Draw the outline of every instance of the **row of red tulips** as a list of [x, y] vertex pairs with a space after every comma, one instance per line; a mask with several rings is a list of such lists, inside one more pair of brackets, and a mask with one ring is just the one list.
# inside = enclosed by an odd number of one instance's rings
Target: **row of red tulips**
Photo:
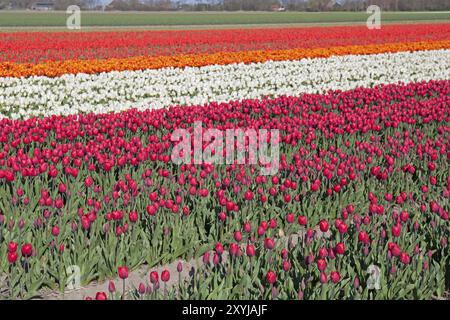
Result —
[[346, 26], [295, 28], [270, 28], [248, 29], [163, 31], [78, 32], [74, 33], [60, 32], [28, 32], [0, 33], [0, 62], [35, 63], [45, 61], [58, 61], [72, 59], [96, 59], [119, 58], [138, 56], [162, 56], [180, 54], [214, 53], [224, 51], [239, 51], [275, 49], [310, 48], [324, 48], [336, 46], [414, 42], [428, 40], [445, 40], [449, 38], [450, 32], [450, 24], [414, 24], [412, 25], [387, 25], [379, 30], [369, 30], [364, 26]]
[[[167, 288], [165, 294], [152, 293], [149, 298], [171, 297], [178, 298], [258, 298], [271, 296], [286, 299], [301, 296], [307, 298], [426, 298], [443, 295], [448, 286], [450, 174], [450, 81], [431, 81], [405, 85], [389, 85], [368, 89], [361, 88], [346, 92], [334, 91], [323, 95], [305, 94], [298, 97], [286, 97], [144, 111], [132, 110], [118, 114], [84, 115], [23, 120], [0, 119], [0, 257], [0, 272], [8, 274], [9, 295], [31, 297], [45, 287], [64, 289], [68, 278], [67, 266], [80, 266], [82, 284], [115, 276], [119, 265], [133, 269], [143, 264], [152, 266], [203, 255], [215, 246], [211, 264], [206, 262], [190, 279], [180, 281], [179, 286]], [[204, 128], [263, 128], [280, 130], [279, 172], [272, 176], [260, 176], [259, 165], [231, 164], [174, 164], [169, 160], [174, 144], [169, 137], [176, 128], [192, 130], [195, 121], [202, 121]], [[367, 287], [367, 268], [376, 264], [381, 270], [381, 289], [373, 291]], [[222, 259], [224, 247], [229, 251], [229, 259]]]

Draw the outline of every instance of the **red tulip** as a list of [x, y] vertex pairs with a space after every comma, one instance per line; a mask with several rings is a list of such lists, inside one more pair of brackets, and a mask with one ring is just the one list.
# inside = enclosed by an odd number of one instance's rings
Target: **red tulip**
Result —
[[319, 223], [320, 230], [324, 233], [328, 231], [329, 226], [327, 221], [325, 220], [321, 220]]
[[152, 284], [154, 284], [158, 283], [159, 279], [158, 273], [156, 271], [152, 271], [150, 274], [150, 280]]
[[274, 240], [271, 238], [265, 238], [264, 241], [264, 247], [269, 250], [272, 250], [274, 248], [275, 244]]
[[11, 242], [8, 243], [8, 252], [12, 253], [17, 251], [17, 243], [11, 241]]
[[302, 226], [306, 226], [307, 224], [307, 220], [306, 216], [299, 216], [298, 221], [298, 223]]
[[60, 231], [59, 227], [57, 226], [53, 226], [52, 228], [52, 232], [51, 230], [53, 236], [55, 236], [55, 237], [59, 235]]
[[203, 255], [202, 259], [204, 264], [209, 264], [210, 260], [210, 254], [207, 250]]
[[168, 270], [163, 270], [161, 274], [161, 279], [164, 283], [165, 282], [169, 281], [170, 277], [170, 274]]
[[285, 272], [289, 271], [289, 270], [291, 267], [291, 265], [289, 261], [288, 260], [284, 260], [283, 263], [283, 269]]
[[244, 199], [248, 201], [252, 200], [253, 198], [253, 193], [249, 190], [247, 190], [244, 195]]
[[93, 180], [91, 176], [89, 176], [86, 178], [84, 183], [86, 187], [91, 187], [93, 184]]
[[255, 256], [255, 247], [253, 245], [249, 244], [248, 244], [246, 248], [246, 253], [248, 257], [252, 257]]
[[399, 224], [397, 224], [392, 227], [392, 235], [395, 237], [399, 237], [401, 232], [401, 225]]
[[130, 222], [134, 223], [137, 222], [138, 218], [138, 213], [135, 211], [133, 211], [129, 213], [129, 218]]
[[286, 221], [290, 224], [292, 224], [294, 222], [295, 218], [293, 214], [290, 213], [286, 215]]
[[320, 277], [320, 281], [323, 285], [324, 284], [328, 282], [328, 280], [327, 276], [325, 272], [321, 272]]
[[338, 254], [343, 255], [345, 252], [345, 244], [343, 242], [339, 242], [341, 243], [336, 244], [335, 248], [336, 254]]
[[237, 256], [240, 249], [239, 250], [239, 245], [236, 243], [231, 243], [229, 248], [229, 252], [231, 256]]
[[258, 236], [260, 236], [260, 237], [264, 235], [266, 231], [265, 230], [262, 226], [259, 226], [257, 232]]
[[222, 254], [224, 250], [222, 244], [219, 242], [218, 242], [215, 247], [215, 249], [216, 253], [220, 255]]
[[119, 278], [124, 280], [128, 278], [129, 273], [128, 272], [128, 268], [125, 266], [122, 266], [118, 267], [118, 272]]
[[338, 283], [339, 282], [341, 278], [339, 272], [335, 271], [332, 271], [330, 274], [331, 281], [334, 283]]
[[107, 294], [104, 292], [97, 292], [96, 295], [95, 300], [108, 300], [107, 298]]
[[216, 252], [213, 256], [213, 265], [216, 266], [220, 263], [220, 255], [217, 253]]
[[110, 293], [114, 293], [116, 290], [115, 284], [111, 279], [108, 284], [108, 290]]
[[326, 258], [328, 255], [328, 251], [327, 249], [322, 247], [322, 248], [319, 249], [319, 257], [324, 258]]
[[317, 261], [317, 266], [319, 271], [324, 271], [326, 269], [327, 265], [326, 261], [324, 259], [320, 259], [318, 260]]
[[369, 244], [370, 240], [369, 236], [368, 235], [365, 231], [360, 231], [358, 235], [358, 240], [363, 243], [365, 244]]
[[400, 255], [400, 260], [403, 264], [408, 265], [410, 262], [410, 257], [407, 253], [403, 252]]
[[23, 245], [21, 249], [22, 256], [27, 257], [28, 257], [32, 255], [33, 249], [32, 245], [29, 243], [27, 243]]
[[19, 255], [15, 252], [8, 252], [7, 257], [8, 262], [11, 264], [15, 264], [17, 260], [18, 256]]
[[268, 283], [272, 285], [277, 281], [277, 277], [275, 272], [273, 271], [268, 271], [266, 275], [266, 280]]

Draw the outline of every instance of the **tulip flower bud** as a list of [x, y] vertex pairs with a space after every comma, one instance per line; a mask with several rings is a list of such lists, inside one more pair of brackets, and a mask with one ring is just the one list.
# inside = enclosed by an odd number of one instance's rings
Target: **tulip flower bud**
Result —
[[277, 223], [274, 219], [270, 219], [269, 222], [269, 226], [272, 230], [273, 229], [277, 228]]
[[328, 255], [328, 251], [327, 249], [322, 247], [322, 248], [319, 249], [319, 257], [322, 258], [326, 258]]
[[58, 236], [60, 232], [60, 228], [57, 226], [53, 226], [52, 229], [51, 234], [52, 232], [52, 235], [56, 237], [57, 236]]
[[32, 255], [33, 249], [32, 245], [29, 243], [27, 243], [23, 245], [21, 249], [21, 252], [24, 257], [30, 257]]
[[281, 252], [281, 256], [285, 261], [288, 257], [288, 250], [284, 248], [283, 248]]
[[279, 294], [277, 288], [274, 286], [273, 285], [271, 292], [272, 290], [271, 294], [272, 292], [272, 299], [276, 300], [275, 299], [279, 296], [277, 295]]
[[119, 278], [123, 279], [124, 280], [128, 278], [128, 268], [125, 266], [121, 266], [119, 267], [118, 268], [118, 272]]
[[150, 295], [153, 291], [152, 287], [149, 285], [147, 285], [146, 290], [146, 294]]
[[259, 228], [258, 226], [257, 233], [259, 237], [260, 235], [260, 237], [264, 235], [265, 234], [265, 230], [261, 225]]
[[396, 272], [396, 267], [393, 265], [390, 270], [391, 275], [392, 274], [395, 274]]
[[159, 282], [159, 277], [157, 272], [156, 271], [152, 271], [150, 274], [150, 280], [152, 284], [155, 284]]
[[16, 243], [12, 241], [8, 243], [8, 252], [13, 253], [11, 252], [16, 252], [17, 250], [17, 243]]
[[366, 244], [366, 246], [364, 246], [363, 251], [364, 255], [367, 256], [369, 255], [370, 251], [369, 252], [369, 248]]
[[355, 289], [358, 289], [360, 285], [360, 281], [358, 277], [355, 277], [354, 280], [353, 285]]
[[224, 250], [222, 244], [219, 242], [218, 242], [215, 247], [215, 250], [218, 255], [221, 255], [222, 254]]
[[306, 226], [307, 222], [307, 220], [306, 216], [300, 216], [299, 215], [298, 220], [299, 225], [304, 226]]
[[213, 263], [216, 267], [220, 262], [220, 257], [216, 252], [213, 257]]
[[329, 226], [327, 221], [325, 220], [321, 220], [319, 223], [319, 227], [321, 231], [322, 232], [324, 233], [328, 231]]
[[95, 300], [108, 300], [107, 297], [106, 293], [104, 292], [98, 292], [97, 291]]
[[268, 250], [272, 250], [274, 248], [275, 244], [273, 239], [271, 238], [265, 238], [264, 243], [264, 247]]
[[8, 252], [7, 257], [7, 258], [8, 261], [11, 265], [16, 263], [18, 256], [16, 252]]
[[330, 260], [335, 259], [336, 255], [335, 256], [335, 252], [333, 248], [329, 248], [328, 252], [328, 256]]
[[286, 273], [287, 272], [290, 270], [291, 266], [290, 262], [288, 260], [284, 260], [286, 261], [283, 261], [283, 269]]
[[138, 290], [139, 294], [144, 295], [146, 292], [146, 288], [144, 284], [144, 283], [141, 282], [139, 285], [139, 286]]
[[116, 290], [115, 284], [111, 279], [108, 284], [108, 290], [110, 293], [114, 293]]
[[339, 282], [341, 277], [340, 276], [339, 272], [335, 271], [332, 271], [330, 275], [331, 279], [333, 283], [337, 283]]
[[249, 244], [248, 244], [246, 248], [246, 253], [248, 257], [253, 257], [255, 254], [255, 247], [253, 245]]
[[341, 242], [337, 244], [335, 248], [336, 254], [343, 255], [345, 252], [345, 244], [342, 242]]
[[180, 274], [181, 273], [183, 269], [183, 265], [181, 261], [179, 262], [178, 262], [177, 266], [177, 270]]
[[324, 259], [320, 259], [318, 260], [317, 261], [317, 266], [319, 271], [324, 271], [326, 269], [327, 265], [326, 261]]
[[237, 243], [231, 243], [229, 248], [229, 252], [232, 257], [233, 257], [237, 256], [239, 249], [239, 247]]
[[328, 279], [326, 273], [322, 272], [321, 272], [320, 277], [320, 281], [323, 285], [324, 284], [328, 282]]
[[207, 251], [203, 254], [203, 258], [202, 259], [204, 264], [207, 265], [209, 264], [210, 260], [210, 255], [209, 251]]
[[290, 224], [292, 224], [294, 222], [295, 218], [294, 214], [290, 213], [286, 215], [286, 221]]
[[273, 271], [269, 270], [266, 275], [266, 281], [270, 284], [274, 284], [276, 282], [277, 278], [276, 273]]

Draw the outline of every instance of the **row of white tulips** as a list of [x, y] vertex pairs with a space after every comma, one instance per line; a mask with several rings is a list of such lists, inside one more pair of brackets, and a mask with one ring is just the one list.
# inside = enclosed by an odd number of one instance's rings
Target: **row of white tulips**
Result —
[[304, 92], [309, 93], [321, 92], [332, 89], [348, 90], [357, 87], [371, 87], [378, 84], [446, 79], [450, 79], [450, 50], [407, 52], [372, 55], [353, 55], [295, 61], [270, 62], [251, 64], [234, 64], [222, 66], [215, 65], [198, 68], [170, 68], [155, 70], [112, 72], [93, 75], [82, 74], [61, 76], [56, 78], [41, 77], [19, 78], [0, 78], [0, 117], [8, 117], [14, 119], [38, 116], [75, 114], [81, 112], [103, 113], [128, 109], [162, 108], [174, 105], [204, 104], [212, 101], [225, 102], [232, 100], [258, 98], [264, 96], [297, 95]]

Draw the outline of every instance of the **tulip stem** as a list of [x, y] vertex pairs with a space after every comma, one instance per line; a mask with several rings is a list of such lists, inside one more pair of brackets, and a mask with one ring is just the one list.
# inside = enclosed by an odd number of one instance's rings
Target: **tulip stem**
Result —
[[11, 299], [15, 298], [12, 296], [14, 296], [13, 289], [13, 271], [12, 273], [13, 269], [11, 265], [9, 267], [9, 283], [10, 293]]
[[164, 282], [164, 300], [166, 300], [167, 292], [167, 282]]
[[125, 300], [125, 279], [123, 279], [123, 292], [121, 300]]
[[178, 278], [178, 294], [181, 299], [181, 272], [179, 272], [178, 275], [179, 275]]

